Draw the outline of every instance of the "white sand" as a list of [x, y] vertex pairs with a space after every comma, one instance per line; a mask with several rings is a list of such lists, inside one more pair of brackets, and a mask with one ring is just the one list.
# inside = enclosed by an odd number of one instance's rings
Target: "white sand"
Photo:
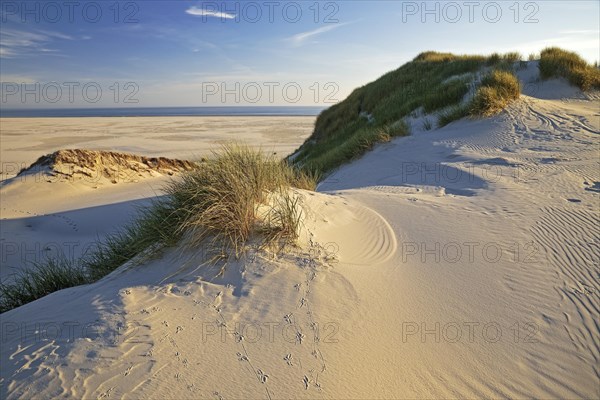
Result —
[[[423, 132], [385, 144], [330, 176], [317, 193], [303, 192], [306, 215], [301, 250], [278, 260], [252, 253], [235, 265], [229, 265], [224, 278], [214, 278], [216, 271], [200, 266], [201, 255], [174, 249], [141, 265], [126, 265], [95, 284], [61, 291], [2, 315], [1, 393], [9, 398], [53, 397], [196, 398], [594, 398], [600, 397], [600, 379], [598, 203], [600, 180], [598, 165], [599, 102], [559, 93], [565, 84], [555, 81], [542, 84], [543, 99], [527, 96], [493, 119], [456, 122], [442, 129]], [[130, 200], [148, 193], [123, 191], [120, 205], [116, 187], [86, 199], [82, 197], [55, 216], [65, 216], [85, 230], [115, 214], [129, 215]], [[33, 189], [29, 198], [3, 197], [3, 207], [41, 208]], [[12, 214], [13, 233], [28, 241], [27, 219]], [[61, 190], [48, 195], [54, 202], [67, 196]], [[54, 221], [49, 215], [36, 220], [41, 225]], [[108, 208], [96, 207], [106, 193]]]

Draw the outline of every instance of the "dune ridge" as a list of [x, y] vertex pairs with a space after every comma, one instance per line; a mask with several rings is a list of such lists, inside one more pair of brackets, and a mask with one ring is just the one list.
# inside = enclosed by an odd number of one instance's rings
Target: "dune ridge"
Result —
[[147, 157], [134, 154], [110, 151], [79, 149], [63, 149], [40, 157], [27, 168], [21, 170], [17, 176], [35, 173], [43, 173], [53, 176], [59, 175], [65, 178], [77, 179], [106, 178], [115, 183], [122, 181], [130, 181], [140, 177], [151, 176], [155, 173], [171, 175], [177, 172], [194, 170], [198, 165], [191, 161], [159, 157]]

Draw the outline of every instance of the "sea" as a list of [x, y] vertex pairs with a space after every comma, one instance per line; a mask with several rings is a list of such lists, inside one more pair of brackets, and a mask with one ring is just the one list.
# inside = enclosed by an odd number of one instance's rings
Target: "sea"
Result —
[[174, 116], [317, 116], [326, 107], [310, 106], [258, 106], [254, 107], [222, 106], [220, 107], [150, 107], [96, 108], [67, 108], [45, 109], [4, 109], [0, 107], [0, 117], [21, 118], [74, 117], [131, 117]]

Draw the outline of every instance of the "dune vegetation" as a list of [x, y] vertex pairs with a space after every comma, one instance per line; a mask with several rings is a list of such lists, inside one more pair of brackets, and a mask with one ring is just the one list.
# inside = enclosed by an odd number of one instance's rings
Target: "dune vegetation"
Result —
[[475, 94], [470, 106], [470, 111], [472, 115], [490, 116], [496, 114], [501, 111], [511, 102], [519, 98], [521, 91], [521, 86], [519, 80], [512, 72], [500, 70], [495, 70], [483, 78], [480, 85]]
[[583, 90], [600, 89], [600, 69], [588, 63], [576, 53], [567, 51], [556, 47], [550, 47], [543, 50], [540, 55], [539, 67], [541, 79], [546, 79], [560, 77], [567, 79], [571, 84], [578, 87]]
[[[337, 167], [363, 154], [379, 142], [384, 142], [394, 137], [409, 135], [409, 129], [404, 119], [418, 112], [425, 114], [434, 113], [438, 115], [438, 127], [468, 115], [490, 115], [496, 112], [499, 104], [514, 98], [511, 88], [509, 94], [504, 86], [497, 90], [487, 89], [476, 97], [478, 100], [475, 107], [469, 103], [469, 97], [478, 86], [477, 77], [483, 71], [504, 70], [500, 76], [492, 74], [492, 78], [481, 80], [486, 85], [507, 84], [514, 65], [521, 57], [518, 53], [494, 54], [490, 56], [470, 55], [458, 55], [430, 51], [419, 54], [414, 60], [372, 82], [353, 91], [347, 99], [322, 112], [317, 119], [313, 135], [302, 145], [293, 158], [294, 163], [306, 170], [325, 174]], [[517, 81], [513, 74], [512, 84]], [[488, 104], [491, 108], [483, 109]]]
[[293, 168], [286, 162], [240, 145], [230, 144], [215, 152], [213, 156], [201, 162], [198, 168], [185, 172], [166, 186], [166, 195], [156, 199], [151, 206], [140, 209], [138, 215], [131, 224], [101, 240], [78, 260], [48, 259], [18, 273], [7, 283], [0, 284], [0, 312], [5, 312], [59, 290], [96, 281], [128, 262], [141, 262], [157, 255], [161, 250], [180, 244], [190, 249], [201, 249], [206, 257], [206, 262], [226, 264], [228, 257], [240, 257], [250, 240], [262, 247], [281, 249], [296, 242], [301, 222], [302, 208], [299, 198], [290, 188], [315, 190], [317, 178]]

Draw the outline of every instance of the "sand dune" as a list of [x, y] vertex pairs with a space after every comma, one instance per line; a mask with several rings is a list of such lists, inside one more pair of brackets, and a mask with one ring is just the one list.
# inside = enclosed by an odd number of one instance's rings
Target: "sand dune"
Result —
[[220, 144], [234, 140], [244, 142], [251, 146], [260, 146], [266, 151], [278, 152], [283, 157], [294, 151], [311, 132], [315, 117], [114, 117], [90, 118], [0, 118], [2, 133], [0, 140], [0, 153], [3, 164], [1, 174], [3, 179], [13, 177], [21, 169], [30, 165], [42, 155], [61, 149], [77, 148], [132, 153], [148, 156], [176, 158], [188, 160], [196, 160], [208, 154]]
[[99, 178], [111, 179], [114, 184], [124, 181], [134, 181], [141, 177], [155, 173], [160, 174], [172, 175], [178, 172], [194, 170], [198, 166], [190, 161], [165, 158], [161, 157], [147, 157], [124, 153], [78, 149], [65, 149], [41, 157], [29, 167], [19, 172], [18, 176], [41, 173], [50, 177], [61, 176], [68, 180], [79, 180]]
[[[277, 258], [253, 249], [220, 278], [215, 270], [202, 265], [202, 254], [174, 248], [154, 260], [125, 265], [95, 284], [60, 291], [2, 315], [3, 331], [1, 391], [4, 397], [149, 398], [589, 398], [600, 398], [599, 282], [598, 139], [600, 120], [597, 100], [584, 98], [561, 81], [547, 81], [492, 119], [458, 121], [440, 129], [422, 132], [384, 144], [329, 176], [314, 193], [301, 191], [306, 216], [298, 250]], [[26, 220], [9, 213], [10, 233], [28, 241], [28, 223], [34, 226], [71, 221], [84, 231], [109, 214], [128, 213], [131, 203], [115, 203], [149, 195], [123, 187], [104, 190], [93, 200], [112, 204], [112, 212], [84, 204]], [[3, 188], [3, 208], [25, 207], [9, 188]], [[29, 185], [30, 193], [46, 188]]]

